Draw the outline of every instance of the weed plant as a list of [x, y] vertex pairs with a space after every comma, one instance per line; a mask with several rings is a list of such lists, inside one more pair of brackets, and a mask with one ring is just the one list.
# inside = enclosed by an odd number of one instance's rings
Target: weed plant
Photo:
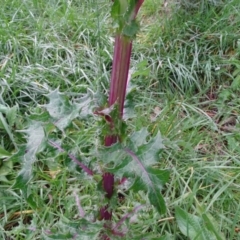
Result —
[[[69, 152], [83, 164], [97, 172], [102, 169], [101, 160], [97, 165], [92, 163], [92, 156], [100, 156], [103, 142], [101, 136], [106, 130], [98, 115], [88, 117], [95, 106], [100, 106], [107, 102], [113, 51], [113, 35], [109, 13], [110, 1], [82, 1], [8, 0], [1, 2], [0, 15], [0, 155], [0, 239], [97, 239], [98, 233], [102, 226], [102, 221], [96, 221], [91, 225], [86, 224], [96, 218], [102, 194], [98, 185], [78, 166], [79, 162], [70, 159]], [[160, 131], [163, 147], [158, 154], [159, 162], [154, 166], [160, 169], [170, 168], [170, 179], [162, 190], [167, 210], [165, 214], [160, 215], [150, 204], [144, 191], [125, 191], [124, 187], [118, 189], [118, 198], [121, 203], [115, 206], [117, 210], [112, 216], [114, 221], [118, 223], [122, 216], [127, 216], [121, 227], [122, 232], [127, 231], [123, 239], [239, 239], [240, 218], [239, 195], [240, 180], [239, 125], [239, 90], [240, 12], [238, 0], [222, 1], [190, 1], [167, 1], [145, 0], [139, 15], [141, 27], [133, 46], [131, 70], [131, 78], [126, 97], [124, 119], [127, 124], [126, 131], [126, 141], [137, 132], [146, 131], [150, 133], [146, 139], [156, 136]], [[26, 145], [38, 140], [40, 136], [55, 138], [65, 151], [61, 152], [50, 146], [40, 144], [28, 154]], [[64, 121], [57, 122], [49, 121], [49, 113], [45, 110], [54, 111], [55, 103], [48, 100], [57, 98], [60, 105], [56, 114], [62, 114]], [[26, 185], [16, 186], [16, 181], [24, 165], [31, 173], [30, 178]], [[40, 129], [36, 122], [41, 122], [45, 132]], [[86, 234], [79, 236], [83, 226]], [[25, 163], [23, 156], [27, 156], [29, 162]], [[137, 209], [138, 204], [145, 207]], [[81, 117], [77, 115], [81, 108]], [[94, 178], [99, 179], [98, 174]]]

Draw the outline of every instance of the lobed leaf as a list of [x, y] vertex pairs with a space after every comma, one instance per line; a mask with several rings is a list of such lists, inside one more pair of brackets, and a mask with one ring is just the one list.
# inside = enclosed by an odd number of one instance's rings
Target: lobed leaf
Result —
[[136, 153], [136, 155], [140, 157], [142, 161], [144, 161], [145, 166], [148, 166], [159, 162], [159, 158], [158, 154], [160, 150], [164, 148], [163, 141], [162, 137], [161, 136], [159, 131], [156, 136], [153, 138], [147, 143], [139, 147]]
[[44, 149], [45, 143], [45, 135], [44, 130], [41, 124], [37, 122], [34, 122], [28, 129], [24, 131], [28, 135], [25, 153], [22, 157], [22, 167], [15, 181], [14, 187], [22, 190], [26, 196], [27, 197], [30, 195], [27, 191], [27, 185], [30, 180], [31, 180], [33, 172], [33, 165], [37, 160], [36, 154]]
[[168, 181], [169, 177], [169, 171], [167, 170], [162, 170], [156, 169], [149, 167], [145, 167], [140, 159], [131, 151], [127, 149], [126, 150], [132, 158], [135, 163], [135, 168], [138, 168], [138, 171], [135, 171], [135, 172], [137, 176], [137, 181], [135, 181], [132, 187], [132, 189], [136, 191], [140, 190], [144, 190], [148, 191], [148, 197], [150, 202], [156, 209], [159, 213], [159, 214], [163, 214], [167, 211], [166, 210], [165, 202], [161, 193], [161, 187]]
[[91, 114], [91, 109], [89, 105], [90, 105], [91, 99], [89, 95], [87, 95], [82, 98], [81, 98], [79, 103], [75, 102], [70, 102], [68, 98], [63, 94], [58, 91], [58, 89], [55, 90], [46, 95], [49, 100], [48, 104], [44, 105], [46, 108], [51, 117], [55, 120], [55, 124], [59, 129], [63, 131], [72, 121], [74, 119], [80, 116], [83, 118]]
[[130, 138], [130, 146], [133, 150], [129, 148], [124, 148], [121, 143], [117, 143], [110, 147], [106, 148], [100, 152], [100, 157], [104, 162], [106, 164], [105, 169], [110, 172], [116, 174], [119, 178], [126, 177], [134, 179], [131, 189], [135, 191], [143, 190], [148, 192], [149, 201], [157, 210], [161, 214], [165, 213], [166, 209], [165, 203], [163, 198], [161, 194], [161, 190], [164, 184], [168, 181], [169, 177], [169, 170], [164, 170], [158, 169], [153, 167], [153, 165], [159, 163], [159, 151], [164, 147], [160, 133], [159, 133], [154, 137], [147, 142], [146, 139], [150, 136], [146, 128], [144, 128], [139, 131], [134, 133]]

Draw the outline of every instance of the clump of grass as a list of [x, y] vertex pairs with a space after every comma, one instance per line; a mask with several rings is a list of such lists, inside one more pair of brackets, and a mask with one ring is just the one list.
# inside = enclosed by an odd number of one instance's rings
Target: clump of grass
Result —
[[215, 3], [208, 1], [196, 1], [196, 7], [191, 13], [185, 5], [181, 7], [174, 7], [175, 2], [170, 1], [168, 4], [170, 10], [167, 14], [164, 7], [158, 7], [158, 14], [154, 14], [154, 19], [149, 21], [152, 17], [151, 15], [145, 20], [146, 26], [143, 33], [140, 37], [142, 41], [141, 49], [141, 53], [146, 52], [146, 56], [153, 73], [152, 77], [155, 81], [158, 90], [172, 89], [172, 92], [177, 92], [183, 94], [189, 92], [200, 92], [214, 85], [216, 86], [227, 80], [229, 72], [233, 71], [231, 63], [227, 63], [225, 59], [233, 58], [238, 55], [238, 51], [237, 42], [239, 38], [239, 31], [237, 27], [236, 21], [239, 22], [239, 14], [238, 16], [239, 6], [237, 1], [229, 1], [225, 2], [219, 1]]

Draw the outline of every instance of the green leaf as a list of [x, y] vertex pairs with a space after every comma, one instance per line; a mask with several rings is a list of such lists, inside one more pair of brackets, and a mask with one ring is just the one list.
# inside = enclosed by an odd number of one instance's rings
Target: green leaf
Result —
[[25, 153], [22, 159], [22, 167], [15, 181], [14, 187], [17, 188], [21, 189], [26, 194], [27, 198], [29, 195], [27, 192], [27, 185], [30, 180], [31, 180], [32, 176], [33, 169], [33, 165], [37, 160], [36, 154], [40, 152], [44, 149], [45, 145], [45, 137], [44, 130], [40, 123], [36, 122], [34, 122], [28, 129], [24, 131], [28, 135], [26, 149]]
[[115, 0], [112, 6], [111, 11], [111, 16], [114, 20], [118, 20], [120, 16], [122, 16], [125, 12], [126, 14], [126, 12], [128, 8], [128, 0]]
[[69, 240], [74, 238], [74, 235], [68, 232], [67, 233], [59, 234], [52, 234], [48, 236], [48, 239], [64, 240]]
[[48, 122], [50, 120], [50, 116], [48, 112], [45, 111], [39, 114], [31, 114], [29, 117], [30, 120], [35, 121], [44, 122]]
[[224, 240], [225, 238], [218, 227], [215, 223], [215, 221], [211, 215], [209, 214], [204, 213], [203, 215], [202, 213], [202, 217], [205, 225], [207, 229], [215, 234], [217, 240]]
[[166, 211], [166, 207], [165, 202], [162, 195], [161, 196], [160, 190], [157, 186], [157, 185], [153, 183], [149, 189], [148, 196], [150, 202], [156, 209], [159, 213], [160, 214], [164, 214]]
[[191, 214], [190, 214], [178, 207], [176, 207], [175, 211], [177, 223], [180, 230], [183, 234], [191, 239], [195, 239], [200, 233], [201, 235], [202, 227], [201, 220], [197, 217]]
[[189, 213], [182, 209], [178, 207], [176, 207], [175, 211], [177, 223], [180, 230], [183, 234], [191, 239], [198, 240], [217, 240], [215, 239], [221, 240], [219, 239], [224, 240], [216, 237], [216, 236], [213, 232], [208, 230], [205, 225], [203, 219], [199, 217]]
[[134, 191], [145, 190], [148, 192], [148, 197], [150, 202], [156, 209], [159, 213], [159, 214], [163, 214], [167, 211], [166, 210], [165, 202], [161, 194], [161, 187], [168, 181], [169, 177], [169, 171], [167, 170], [162, 170], [154, 169], [150, 167], [145, 167], [143, 163], [144, 161], [136, 156], [133, 152], [127, 149], [127, 153], [131, 156], [133, 160], [131, 166], [125, 166], [124, 169], [126, 172], [129, 171], [134, 172], [136, 176], [137, 174], [137, 179], [133, 185], [132, 188]]
[[146, 140], [146, 139], [149, 134], [147, 128], [143, 128], [139, 131], [135, 132], [131, 135], [131, 141], [136, 149], [138, 149], [136, 148], [147, 143]]
[[124, 26], [122, 31], [123, 35], [124, 35], [131, 38], [135, 37], [137, 33], [139, 30], [139, 25], [137, 21], [136, 20], [132, 20], [130, 23], [126, 23]]
[[144, 76], [148, 77], [150, 73], [150, 68], [147, 66], [149, 65], [147, 60], [142, 60], [144, 61], [139, 62], [136, 67], [137, 68], [136, 71], [130, 76], [133, 78], [137, 76]]
[[103, 223], [98, 221], [92, 222], [89, 221], [83, 218], [75, 221], [71, 221], [63, 217], [54, 225], [58, 227], [58, 229], [51, 229], [51, 234], [48, 234], [47, 238], [45, 239], [69, 239], [69, 240], [74, 238], [83, 240], [94, 239], [99, 239], [99, 233], [102, 229], [103, 225]]
[[141, 157], [142, 161], [144, 162], [145, 166], [148, 166], [159, 162], [159, 158], [158, 154], [160, 150], [164, 148], [163, 141], [163, 140], [159, 131], [156, 136], [153, 138], [147, 143], [139, 147], [136, 153], [137, 156]]
[[119, 0], [118, 0], [114, 1], [114, 2], [111, 9], [111, 17], [115, 20], [117, 20], [119, 18], [121, 10], [121, 6]]
[[[55, 120], [55, 124], [59, 129], [63, 131], [72, 121], [74, 119], [79, 116], [83, 118], [84, 117], [88, 116], [91, 112], [90, 104], [91, 100], [88, 94], [84, 97], [80, 99], [80, 103], [72, 102], [70, 102], [66, 96], [58, 91], [58, 89], [57, 89], [46, 95], [49, 99], [49, 103], [43, 106], [47, 107], [46, 108], [51, 117]], [[80, 113], [81, 110], [81, 115]]]
[[159, 163], [159, 158], [158, 154], [161, 148], [163, 148], [162, 139], [160, 133], [159, 133], [154, 137], [147, 142], [146, 140], [149, 136], [148, 130], [144, 128], [139, 131], [134, 133], [130, 138], [130, 146], [133, 150], [124, 147], [119, 143], [113, 145], [100, 151], [100, 159], [106, 164], [105, 169], [110, 172], [114, 173], [121, 178], [122, 176], [134, 179], [135, 180], [131, 188], [132, 190], [137, 191], [142, 190], [147, 191], [150, 203], [157, 209], [157, 211], [161, 214], [165, 213], [166, 209], [165, 203], [163, 198], [161, 194], [161, 190], [164, 184], [168, 181], [170, 172], [167, 170], [163, 170], [152, 167], [153, 164]]
[[134, 13], [137, 2], [138, 1], [133, 0], [129, 1], [130, 0], [115, 0], [112, 6], [111, 12], [111, 16], [113, 20], [113, 25], [116, 30], [117, 28], [117, 32], [127, 37], [131, 38], [135, 37], [139, 29], [139, 25], [135, 19], [135, 15]]

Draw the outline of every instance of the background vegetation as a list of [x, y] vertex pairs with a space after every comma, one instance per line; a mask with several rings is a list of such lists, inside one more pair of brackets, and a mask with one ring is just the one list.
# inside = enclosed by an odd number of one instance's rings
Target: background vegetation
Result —
[[[171, 0], [167, 1], [155, 0], [146, 0], [138, 17], [142, 27], [134, 43], [131, 70], [131, 82], [129, 86], [125, 118], [128, 124], [127, 134], [145, 128], [154, 135], [160, 130], [165, 146], [160, 155], [160, 167], [171, 169], [171, 177], [163, 192], [167, 207], [167, 213], [161, 217], [153, 208], [146, 208], [129, 220], [132, 224], [126, 239], [139, 239], [137, 233], [149, 239], [159, 239], [164, 235], [168, 239], [192, 239], [185, 236], [175, 217], [175, 206], [179, 207], [203, 220], [206, 212], [217, 231], [221, 233], [223, 239], [240, 239], [240, 209], [239, 205], [240, 169], [240, 90], [240, 6], [238, 0]], [[29, 204], [24, 197], [22, 192], [14, 188], [14, 182], [22, 166], [21, 157], [26, 140], [23, 134], [32, 120], [46, 117], [44, 113], [50, 92], [57, 89], [70, 99], [81, 102], [86, 93], [93, 94], [100, 103], [106, 101], [112, 62], [113, 42], [109, 9], [111, 3], [106, 0], [74, 0], [70, 1], [54, 0], [49, 1], [41, 0], [3, 0], [0, 10], [0, 185], [0, 239], [55, 239], [72, 239], [70, 232], [76, 228], [74, 221], [79, 219], [78, 198], [90, 219], [99, 201], [99, 194], [94, 185], [65, 154], [57, 154], [52, 150], [41, 152], [34, 161], [32, 177], [28, 185], [29, 195], [33, 196], [34, 203]], [[91, 154], [91, 149], [100, 145], [99, 133], [103, 130], [96, 119], [87, 118], [75, 119], [65, 133], [65, 141], [66, 149], [70, 149], [86, 161]], [[128, 194], [123, 205], [119, 209], [120, 214], [127, 212], [133, 208], [136, 201], [143, 203], [147, 201], [143, 191], [136, 194]], [[35, 132], [33, 127], [33, 141]]]

